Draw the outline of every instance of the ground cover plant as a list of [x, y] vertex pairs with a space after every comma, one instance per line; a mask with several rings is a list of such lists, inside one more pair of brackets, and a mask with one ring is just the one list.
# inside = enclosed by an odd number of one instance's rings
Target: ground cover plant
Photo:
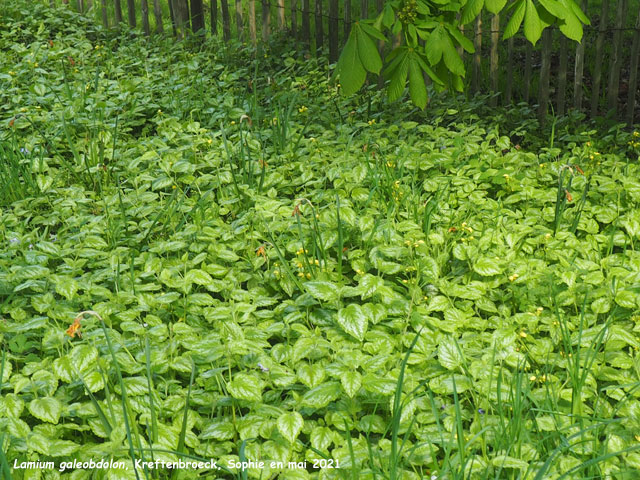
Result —
[[[526, 107], [487, 109], [483, 100], [434, 99], [425, 113], [406, 105], [388, 104], [373, 86], [354, 98], [341, 97], [322, 63], [281, 47], [259, 52], [212, 43], [195, 46], [106, 33], [75, 14], [17, 2], [1, 6], [0, 38], [0, 470], [4, 478], [453, 478], [636, 478], [639, 467], [640, 256], [634, 248], [640, 239], [639, 134], [620, 126], [586, 126], [579, 115], [553, 120], [542, 130]], [[169, 470], [133, 468], [136, 461], [211, 460], [222, 468]], [[58, 468], [63, 462], [125, 462], [105, 469]], [[236, 469], [237, 461], [282, 461], [286, 467]], [[28, 461], [54, 462], [56, 468], [19, 468]]]

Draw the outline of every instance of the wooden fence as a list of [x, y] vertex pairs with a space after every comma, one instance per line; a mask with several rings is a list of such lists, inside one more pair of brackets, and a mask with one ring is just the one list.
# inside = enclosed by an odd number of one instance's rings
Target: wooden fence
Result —
[[[582, 0], [582, 8], [593, 22], [585, 28], [583, 41], [579, 43], [566, 39], [555, 27], [547, 28], [536, 46], [530, 45], [521, 34], [506, 41], [501, 40], [501, 30], [508, 20], [508, 15], [483, 12], [474, 23], [463, 28], [463, 33], [473, 41], [476, 52], [471, 55], [460, 52], [467, 68], [466, 91], [472, 93], [489, 93], [491, 105], [524, 102], [538, 104], [538, 114], [542, 119], [552, 107], [554, 114], [563, 115], [570, 109], [580, 110], [592, 117], [606, 115], [625, 121], [630, 125], [640, 117], [638, 98], [638, 64], [640, 56], [640, 2], [636, 0], [601, 0], [596, 7]], [[101, 19], [105, 27], [113, 27], [124, 21], [122, 10], [126, 5], [127, 21], [131, 27], [137, 27], [139, 19], [144, 34], [163, 33], [169, 25], [174, 35], [181, 36], [188, 30], [221, 36], [226, 41], [239, 40], [259, 45], [270, 41], [274, 33], [286, 34], [300, 43], [300, 47], [318, 53], [328, 48], [329, 61], [335, 62], [353, 24], [358, 18], [372, 18], [383, 8], [384, 0], [102, 0], [48, 0], [52, 7], [60, 2]], [[151, 17], [149, 6], [150, 2], [153, 8]]]

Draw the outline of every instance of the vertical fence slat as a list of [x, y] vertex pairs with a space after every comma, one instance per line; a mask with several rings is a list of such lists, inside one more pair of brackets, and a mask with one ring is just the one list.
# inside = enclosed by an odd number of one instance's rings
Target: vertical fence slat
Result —
[[602, 0], [601, 12], [598, 29], [599, 30], [596, 42], [596, 49], [594, 67], [591, 100], [591, 116], [595, 117], [598, 111], [600, 96], [600, 86], [602, 75], [603, 51], [604, 44], [606, 33], [606, 29], [608, 13], [609, 0]]
[[556, 111], [558, 115], [564, 115], [565, 111], [566, 99], [567, 77], [568, 51], [567, 39], [564, 35], [560, 34], [559, 49], [559, 62], [558, 77], [556, 97]]
[[128, 17], [128, 21], [129, 25], [131, 28], [135, 28], [136, 26], [135, 0], [127, 0]]
[[507, 73], [506, 77], [505, 100], [505, 104], [509, 106], [512, 102], [513, 80], [513, 67], [514, 41], [513, 37], [510, 37], [507, 42], [508, 42], [507, 53]]
[[220, 0], [221, 11], [222, 15], [223, 27], [223, 38], [225, 42], [230, 41], [231, 37], [231, 29], [230, 14], [229, 9], [228, 0]]
[[639, 8], [637, 17], [631, 50], [631, 60], [628, 97], [626, 119], [629, 125], [633, 124], [636, 99], [636, 94], [638, 82], [638, 66], [640, 54], [640, 8]]
[[615, 28], [613, 40], [613, 47], [610, 62], [609, 75], [607, 93], [607, 108], [609, 112], [615, 112], [617, 109], [619, 89], [619, 79], [621, 66], [623, 29], [625, 25], [625, 21], [627, 12], [627, 0], [618, 0], [618, 3], [615, 22]]
[[473, 59], [472, 80], [472, 89], [473, 93], [477, 93], [480, 88], [481, 64], [482, 59], [481, 55], [482, 45], [482, 11], [476, 18], [474, 26], [474, 45], [475, 51]]
[[281, 31], [285, 29], [285, 7], [284, 0], [278, 0], [277, 6], [277, 10], [278, 28]]
[[262, 39], [265, 43], [269, 41], [270, 33], [270, 21], [271, 23], [270, 14], [270, 5], [269, 0], [262, 0]]
[[339, 10], [338, 0], [329, 0], [329, 56], [330, 62], [335, 62], [338, 57], [338, 8]]
[[156, 33], [160, 34], [164, 32], [163, 22], [162, 15], [162, 10], [160, 4], [160, 0], [153, 0], [154, 16], [156, 24]]
[[237, 32], [238, 39], [243, 40], [244, 38], [244, 26], [243, 19], [242, 0], [235, 0], [235, 12]]
[[490, 103], [491, 106], [497, 106], [498, 100], [497, 96], [499, 79], [499, 64], [498, 47], [500, 28], [500, 18], [499, 14], [492, 15], [491, 26], [491, 41], [490, 64], [490, 72], [492, 96]]
[[[457, 51], [458, 55], [460, 56], [464, 63], [464, 50], [462, 46], [458, 44]], [[465, 25], [460, 25], [458, 26], [460, 33], [464, 36], [465, 29]], [[460, 19], [460, 14], [457, 17], [458, 23]]]
[[346, 41], [350, 33], [351, 25], [352, 9], [351, 0], [345, 0], [344, 7], [344, 32], [343, 45]]
[[210, 5], [210, 20], [212, 36], [218, 35], [217, 34], [218, 12], [218, 7], [217, 0], [211, 0]]
[[[583, 90], [583, 80], [584, 68], [586, 32], [585, 32], [581, 41], [577, 44], [576, 49], [574, 75], [573, 107], [577, 110], [582, 110]], [[583, 0], [581, 5], [583, 12], [587, 13], [587, 0]]]
[[540, 124], [544, 123], [546, 116], [548, 107], [549, 97], [550, 70], [551, 58], [552, 34], [551, 28], [546, 28], [543, 32], [542, 37], [541, 54], [542, 58], [541, 63], [540, 76], [538, 92], [538, 117]]
[[192, 27], [193, 32], [197, 32], [205, 29], [204, 16], [204, 9], [203, 0], [190, 0], [191, 12], [190, 12]]
[[291, 6], [290, 10], [291, 16], [291, 34], [293, 38], [297, 38], [298, 33], [297, 20], [298, 15], [297, 12], [297, 0], [291, 0]]
[[361, 0], [360, 5], [360, 18], [363, 19], [369, 18], [368, 17], [369, 4], [368, 0]]
[[77, 8], [80, 13], [83, 13], [84, 11], [84, 4], [83, 0], [77, 0]]
[[[376, 0], [376, 10], [379, 14], [382, 12], [384, 4], [384, 0]], [[378, 77], [378, 81], [377, 85], [378, 89], [382, 89], [384, 85], [384, 78], [381, 71]], [[378, 49], [384, 61], [384, 57], [383, 53], [384, 49], [384, 45], [383, 41], [378, 40]]]
[[[105, 29], [109, 27], [108, 16], [107, 4], [107, 0], [101, 0], [101, 10], [102, 22], [103, 26]], [[55, 1], [51, 0], [51, 7], [55, 6]]]
[[256, 19], [255, 0], [248, 0], [248, 14], [250, 39], [254, 47], [257, 43], [257, 32]]
[[141, 0], [141, 6], [142, 20], [143, 30], [145, 35], [148, 36], [150, 35], [149, 12], [148, 4], [148, 0]]
[[525, 40], [526, 42], [525, 57], [525, 64], [524, 77], [523, 81], [524, 85], [523, 101], [527, 103], [529, 102], [531, 93], [532, 69], [533, 55], [533, 46], [529, 41]]
[[123, 19], [122, 18], [122, 12], [121, 1], [119, 0], [114, 0], [115, 19], [117, 24], [121, 23]]
[[302, 39], [306, 47], [309, 48], [311, 36], [310, 35], [311, 30], [310, 27], [310, 0], [302, 0]]
[[324, 38], [323, 23], [323, 9], [322, 0], [315, 0], [315, 45], [316, 51], [322, 49], [324, 43], [323, 36]]

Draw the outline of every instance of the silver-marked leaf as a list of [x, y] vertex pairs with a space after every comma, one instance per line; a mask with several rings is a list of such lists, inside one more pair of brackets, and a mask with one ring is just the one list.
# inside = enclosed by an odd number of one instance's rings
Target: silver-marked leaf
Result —
[[340, 379], [343, 387], [348, 396], [352, 398], [356, 395], [360, 388], [362, 384], [362, 379], [360, 373], [354, 370], [348, 370], [342, 375]]
[[337, 320], [338, 322], [345, 332], [361, 341], [363, 340], [368, 327], [368, 321], [360, 305], [355, 304], [351, 304], [346, 307], [339, 310]]
[[458, 347], [452, 337], [446, 336], [440, 343], [438, 350], [438, 360], [441, 365], [449, 370], [457, 370], [463, 363], [463, 358]]
[[43, 397], [32, 400], [29, 404], [28, 407], [29, 412], [35, 417], [40, 420], [54, 424], [58, 423], [62, 409], [62, 405], [56, 398], [50, 397]]
[[338, 286], [333, 283], [325, 281], [312, 281], [304, 283], [305, 287], [309, 293], [315, 298], [327, 302], [334, 302], [338, 300], [339, 296], [339, 290]]
[[257, 376], [241, 373], [234, 376], [233, 380], [227, 386], [228, 390], [232, 397], [242, 400], [251, 401], [262, 401], [262, 395], [263, 383]]
[[297, 412], [284, 412], [277, 420], [277, 426], [278, 430], [283, 436], [287, 440], [292, 443], [296, 440], [304, 424], [304, 421], [301, 415]]

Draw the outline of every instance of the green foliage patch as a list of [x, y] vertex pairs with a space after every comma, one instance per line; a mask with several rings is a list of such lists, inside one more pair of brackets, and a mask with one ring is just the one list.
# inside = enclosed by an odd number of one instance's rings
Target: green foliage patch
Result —
[[[640, 308], [640, 190], [637, 135], [616, 126], [594, 130], [577, 115], [554, 122], [552, 131], [539, 131], [526, 107], [488, 111], [481, 102], [432, 104], [429, 111], [386, 105], [379, 92], [371, 89], [348, 101], [340, 97], [319, 62], [279, 50], [260, 52], [208, 43], [196, 52], [184, 44], [103, 33], [77, 16], [17, 2], [3, 5], [0, 32], [0, 340], [0, 473], [17, 478], [367, 478], [371, 479], [468, 478], [634, 478], [638, 469]], [[13, 470], [14, 462], [92, 460], [124, 461], [128, 469], [57, 471]], [[132, 468], [135, 461], [195, 461], [214, 459], [223, 469], [168, 471]], [[238, 470], [238, 461], [307, 462], [305, 467]], [[366, 52], [372, 46], [356, 32], [351, 48]], [[402, 61], [412, 76], [410, 51]]]

